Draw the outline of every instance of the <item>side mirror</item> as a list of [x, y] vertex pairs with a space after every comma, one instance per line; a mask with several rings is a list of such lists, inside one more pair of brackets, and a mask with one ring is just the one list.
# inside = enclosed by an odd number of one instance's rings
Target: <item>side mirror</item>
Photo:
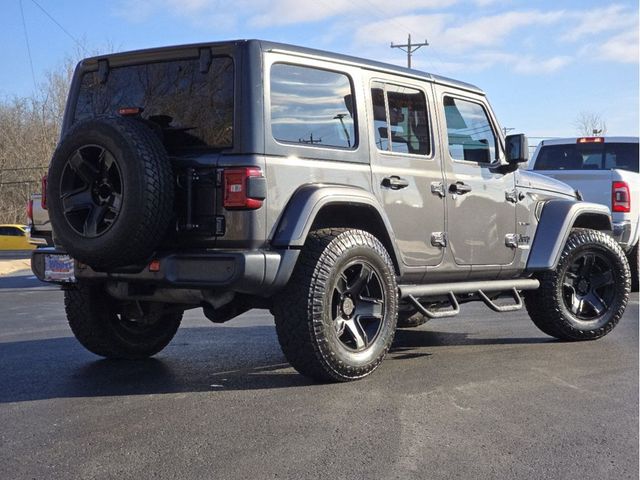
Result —
[[505, 140], [506, 150], [506, 161], [510, 164], [526, 163], [529, 159], [529, 151], [527, 137], [523, 134], [508, 135]]

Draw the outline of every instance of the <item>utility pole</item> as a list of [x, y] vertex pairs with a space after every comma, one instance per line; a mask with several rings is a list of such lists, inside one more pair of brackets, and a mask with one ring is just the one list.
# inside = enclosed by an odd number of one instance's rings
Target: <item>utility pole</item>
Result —
[[502, 128], [505, 137], [506, 137], [508, 132], [513, 130], [516, 128], [507, 127], [503, 127], [503, 130]]
[[399, 48], [407, 53], [407, 64], [408, 68], [412, 68], [411, 62], [412, 54], [420, 48], [420, 47], [429, 45], [426, 39], [425, 39], [424, 43], [412, 44], [411, 39], [410, 33], [408, 36], [408, 40], [407, 44], [395, 45], [392, 41], [390, 47], [393, 48]]

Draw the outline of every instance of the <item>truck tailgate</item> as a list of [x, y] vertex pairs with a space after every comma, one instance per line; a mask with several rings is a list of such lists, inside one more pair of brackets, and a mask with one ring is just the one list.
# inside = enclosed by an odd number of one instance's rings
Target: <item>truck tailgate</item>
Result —
[[545, 170], [543, 173], [548, 176], [566, 183], [582, 194], [584, 200], [595, 203], [603, 204], [611, 208], [611, 183], [613, 179], [612, 170]]

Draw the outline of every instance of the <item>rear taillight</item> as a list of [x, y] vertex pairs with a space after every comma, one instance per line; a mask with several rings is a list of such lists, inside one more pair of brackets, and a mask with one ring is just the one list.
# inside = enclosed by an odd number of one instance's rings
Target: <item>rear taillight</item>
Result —
[[41, 205], [42, 209], [47, 209], [47, 175], [46, 175], [42, 177], [41, 182]]
[[604, 143], [605, 138], [601, 137], [583, 137], [577, 139], [577, 143], [579, 144], [590, 143]]
[[261, 207], [266, 196], [266, 182], [264, 177], [260, 168], [256, 167], [244, 167], [240, 168], [229, 168], [225, 169], [223, 174], [224, 184], [224, 201], [223, 205], [226, 209], [235, 210], [254, 210]]
[[617, 181], [612, 182], [612, 212], [630, 212], [631, 203], [630, 190], [628, 184], [625, 182]]
[[27, 203], [26, 214], [27, 212], [27, 217], [30, 223], [33, 223], [33, 200], [31, 199], [29, 199]]
[[140, 115], [143, 111], [144, 109], [141, 107], [120, 107], [117, 111], [118, 115], [123, 116], [136, 116]]

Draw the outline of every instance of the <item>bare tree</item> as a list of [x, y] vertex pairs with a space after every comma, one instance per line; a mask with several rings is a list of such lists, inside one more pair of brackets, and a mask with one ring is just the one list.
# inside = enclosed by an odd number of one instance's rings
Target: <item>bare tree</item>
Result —
[[576, 128], [579, 135], [589, 136], [590, 135], [606, 135], [607, 131], [607, 126], [605, 120], [597, 113], [583, 111], [578, 114], [573, 124]]
[[48, 165], [58, 141], [69, 88], [77, 61], [86, 56], [115, 51], [114, 46], [110, 42], [90, 52], [82, 48], [77, 48], [53, 70], [49, 71], [35, 93], [31, 96], [0, 98], [0, 223], [24, 223], [26, 219], [25, 207], [31, 193], [40, 191], [41, 178], [47, 173]]
[[46, 173], [48, 164], [58, 140], [67, 94], [75, 63], [74, 59], [67, 59], [58, 69], [48, 73], [38, 92], [30, 96], [0, 99], [0, 223], [25, 223], [25, 207], [31, 193], [40, 190], [40, 180]]

